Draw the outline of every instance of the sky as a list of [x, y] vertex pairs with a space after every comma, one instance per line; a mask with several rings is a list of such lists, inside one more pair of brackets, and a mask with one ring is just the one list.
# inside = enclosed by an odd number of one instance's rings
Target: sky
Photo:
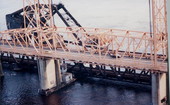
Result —
[[[64, 4], [65, 6], [69, 11], [83, 27], [88, 27], [103, 28], [107, 28], [131, 30], [144, 31], [148, 32], [149, 30], [149, 15], [148, 0], [53, 0], [53, 3], [57, 3], [56, 4], [60, 2]], [[5, 30], [6, 28], [5, 15], [13, 12], [21, 8], [22, 8], [23, 2], [22, 4], [22, 0], [8, 0], [10, 1], [5, 0], [1, 0], [0, 7], [0, 31]], [[59, 26], [65, 26], [59, 17], [55, 17], [56, 25]]]

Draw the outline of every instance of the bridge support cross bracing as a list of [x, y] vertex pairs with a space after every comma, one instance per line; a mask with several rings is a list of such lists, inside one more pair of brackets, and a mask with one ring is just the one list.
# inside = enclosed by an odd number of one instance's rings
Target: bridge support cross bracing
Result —
[[165, 73], [152, 73], [152, 105], [166, 105], [166, 98], [167, 95], [166, 92], [167, 94], [166, 90], [167, 92], [166, 86], [167, 88], [166, 83], [166, 78], [167, 74]]
[[55, 60], [51, 58], [49, 59], [47, 58], [41, 59], [42, 58], [38, 59], [38, 69], [39, 73], [40, 85], [40, 90], [39, 92], [43, 94], [48, 95], [48, 94], [53, 92], [57, 89], [55, 88], [60, 86], [62, 81], [61, 74], [60, 65], [59, 60]]

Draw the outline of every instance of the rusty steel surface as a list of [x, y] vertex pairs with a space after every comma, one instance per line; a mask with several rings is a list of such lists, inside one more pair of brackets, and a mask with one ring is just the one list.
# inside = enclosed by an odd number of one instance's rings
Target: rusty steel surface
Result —
[[23, 0], [23, 8], [24, 28], [17, 29], [13, 29], [0, 32], [0, 51], [3, 52], [15, 53], [29, 55], [34, 55], [38, 57], [49, 57], [53, 58], [60, 59], [72, 60], [78, 62], [82, 62], [96, 64], [125, 67], [130, 67], [135, 69], [165, 72], [167, 72], [167, 36], [166, 11], [166, 0], [152, 0], [153, 31], [153, 33], [145, 32], [134, 31], [113, 29], [89, 28], [81, 27], [59, 27], [55, 26], [54, 21], [52, 14], [51, 0]]

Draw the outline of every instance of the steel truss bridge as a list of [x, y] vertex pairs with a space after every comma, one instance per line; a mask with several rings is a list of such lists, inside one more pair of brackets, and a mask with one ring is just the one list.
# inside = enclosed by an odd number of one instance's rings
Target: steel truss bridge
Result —
[[[142, 70], [146, 70], [156, 72], [167, 72], [167, 38], [168, 34], [167, 33], [166, 4], [166, 0], [152, 0], [153, 33], [126, 30], [112, 29], [90, 28], [86, 28], [79, 25], [74, 19], [73, 17], [69, 18], [71, 16], [63, 17], [66, 15], [59, 14], [59, 9], [56, 5], [52, 5], [52, 0], [23, 0], [23, 9], [16, 13], [22, 18], [23, 22], [19, 24], [21, 25], [15, 29], [11, 29], [0, 32], [0, 51], [2, 52], [14, 54], [21, 54], [29, 56], [44, 57], [58, 59], [64, 59], [69, 61], [73, 61], [79, 63], [86, 63], [94, 65], [104, 65], [114, 67], [121, 67]], [[62, 20], [66, 19], [65, 20], [67, 27], [59, 27], [55, 26], [55, 20], [52, 16], [56, 13], [60, 16]], [[68, 11], [63, 10], [65, 14], [68, 15]], [[75, 21], [66, 22], [70, 19]]]

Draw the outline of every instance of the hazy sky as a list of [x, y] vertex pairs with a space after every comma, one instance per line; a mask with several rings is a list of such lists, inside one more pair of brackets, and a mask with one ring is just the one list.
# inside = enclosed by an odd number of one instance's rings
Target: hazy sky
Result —
[[[57, 3], [62, 2], [65, 6], [70, 12], [78, 21], [82, 26], [87, 27], [95, 27], [110, 28], [125, 29], [130, 30], [149, 31], [149, 15], [148, 0], [53, 0], [54, 3]], [[22, 0], [8, 0], [10, 1], [5, 0], [1, 0], [0, 7], [0, 30], [2, 30], [6, 29], [5, 22], [5, 15], [9, 13], [11, 13], [21, 8], [22, 8]], [[62, 22], [59, 18], [54, 19], [56, 20], [57, 26], [64, 26]]]

